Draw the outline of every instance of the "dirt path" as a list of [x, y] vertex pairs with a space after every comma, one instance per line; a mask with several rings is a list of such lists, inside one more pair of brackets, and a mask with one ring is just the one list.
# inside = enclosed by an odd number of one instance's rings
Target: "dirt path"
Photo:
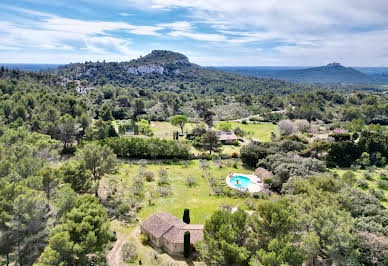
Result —
[[114, 244], [113, 248], [108, 252], [107, 257], [107, 264], [110, 266], [118, 266], [123, 265], [121, 257], [121, 250], [122, 246], [125, 242], [125, 239], [121, 233], [117, 232], [116, 236], [117, 238], [116, 242]]

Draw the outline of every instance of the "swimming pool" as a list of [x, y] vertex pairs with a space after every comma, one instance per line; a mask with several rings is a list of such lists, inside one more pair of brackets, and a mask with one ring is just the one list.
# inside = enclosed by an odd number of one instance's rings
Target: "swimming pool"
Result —
[[245, 176], [241, 176], [237, 175], [230, 178], [230, 184], [237, 188], [248, 188], [251, 184], [251, 182], [249, 178]]

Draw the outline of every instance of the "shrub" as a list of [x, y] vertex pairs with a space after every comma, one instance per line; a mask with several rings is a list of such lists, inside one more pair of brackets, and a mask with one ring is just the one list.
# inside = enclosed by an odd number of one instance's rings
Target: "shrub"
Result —
[[113, 137], [115, 138], [108, 138], [104, 140], [105, 144], [109, 146], [113, 151], [116, 155], [125, 158], [132, 158], [155, 159], [173, 159], [171, 158], [185, 159], [189, 158], [190, 154], [190, 148], [187, 144], [183, 144], [175, 141], [169, 140], [164, 140], [156, 138], [149, 138], [147, 139], [135, 137], [127, 138]]
[[357, 181], [357, 186], [361, 188], [362, 189], [367, 189], [369, 187], [368, 183], [365, 179], [361, 179]]
[[388, 173], [384, 172], [381, 172], [380, 174], [380, 178], [383, 180], [387, 180], [388, 182]]
[[189, 176], [189, 177], [186, 178], [186, 183], [190, 188], [196, 185], [197, 181], [198, 180], [194, 177]]
[[148, 236], [146, 234], [142, 233], [140, 235], [140, 240], [143, 245], [147, 243], [149, 240]]
[[233, 158], [238, 158], [238, 153], [237, 152], [233, 152], [231, 156]]
[[278, 124], [279, 131], [281, 135], [290, 135], [296, 132], [296, 129], [293, 122], [289, 120], [280, 120]]
[[368, 172], [364, 172], [363, 174], [363, 178], [367, 179], [365, 180], [371, 180], [369, 181], [373, 180], [373, 178], [372, 174]]
[[129, 242], [125, 243], [124, 244], [122, 247], [121, 253], [123, 261], [127, 262], [129, 263], [134, 262], [137, 257], [138, 256], [136, 251], [136, 247], [133, 243]]
[[159, 186], [157, 189], [157, 190], [161, 197], [168, 197], [171, 192], [171, 186]]
[[144, 173], [145, 179], [147, 182], [151, 182], [154, 181], [154, 173], [152, 171], [148, 171]]
[[169, 184], [169, 180], [167, 172], [165, 169], [160, 169], [159, 174], [159, 176], [158, 185], [161, 186]]
[[355, 185], [354, 184], [357, 180], [355, 175], [353, 171], [349, 171], [345, 172], [342, 176], [342, 180], [347, 184], [351, 186]]
[[235, 146], [240, 146], [240, 144], [238, 140], [233, 140], [232, 144]]
[[236, 127], [234, 130], [234, 132], [237, 136], [242, 137], [243, 137], [248, 133], [246, 132], [239, 127]]
[[386, 180], [379, 180], [376, 182], [379, 188], [386, 190], [388, 189], [388, 181]]
[[310, 123], [306, 120], [296, 120], [295, 123], [295, 125], [298, 131], [301, 131], [299, 132], [303, 133], [307, 132], [310, 128], [311, 127]]
[[247, 123], [246, 119], [243, 119], [242, 122], [242, 124], [247, 124]]
[[368, 192], [375, 197], [380, 200], [384, 200], [385, 199], [385, 195], [383, 190], [379, 189], [377, 190], [373, 188], [369, 188]]
[[157, 264], [159, 263], [160, 257], [159, 259], [159, 254], [154, 250], [153, 249], [150, 253], [150, 256], [152, 263]]

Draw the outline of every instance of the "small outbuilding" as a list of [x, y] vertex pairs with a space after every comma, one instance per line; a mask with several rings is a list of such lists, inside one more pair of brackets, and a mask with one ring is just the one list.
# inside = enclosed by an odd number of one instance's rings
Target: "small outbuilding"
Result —
[[204, 226], [200, 224], [187, 224], [182, 221], [169, 213], [162, 212], [160, 213], [156, 213], [151, 216], [141, 223], [140, 228], [141, 233], [147, 236], [148, 239], [151, 244], [156, 247], [162, 249], [166, 252], [171, 255], [183, 255], [184, 249], [184, 233], [188, 231], [190, 234], [190, 243], [192, 244], [203, 239], [203, 230]]
[[216, 134], [220, 141], [224, 144], [233, 144], [233, 142], [238, 140], [238, 138], [234, 132], [232, 131], [216, 131]]

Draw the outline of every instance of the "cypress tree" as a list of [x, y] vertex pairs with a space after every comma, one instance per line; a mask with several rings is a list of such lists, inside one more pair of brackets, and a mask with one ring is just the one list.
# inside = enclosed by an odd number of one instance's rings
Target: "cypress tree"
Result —
[[184, 234], [184, 257], [187, 258], [189, 257], [191, 252], [190, 237], [190, 232], [188, 231], [187, 230]]
[[183, 222], [187, 223], [185, 224], [190, 224], [190, 218], [189, 209], [184, 209]]

